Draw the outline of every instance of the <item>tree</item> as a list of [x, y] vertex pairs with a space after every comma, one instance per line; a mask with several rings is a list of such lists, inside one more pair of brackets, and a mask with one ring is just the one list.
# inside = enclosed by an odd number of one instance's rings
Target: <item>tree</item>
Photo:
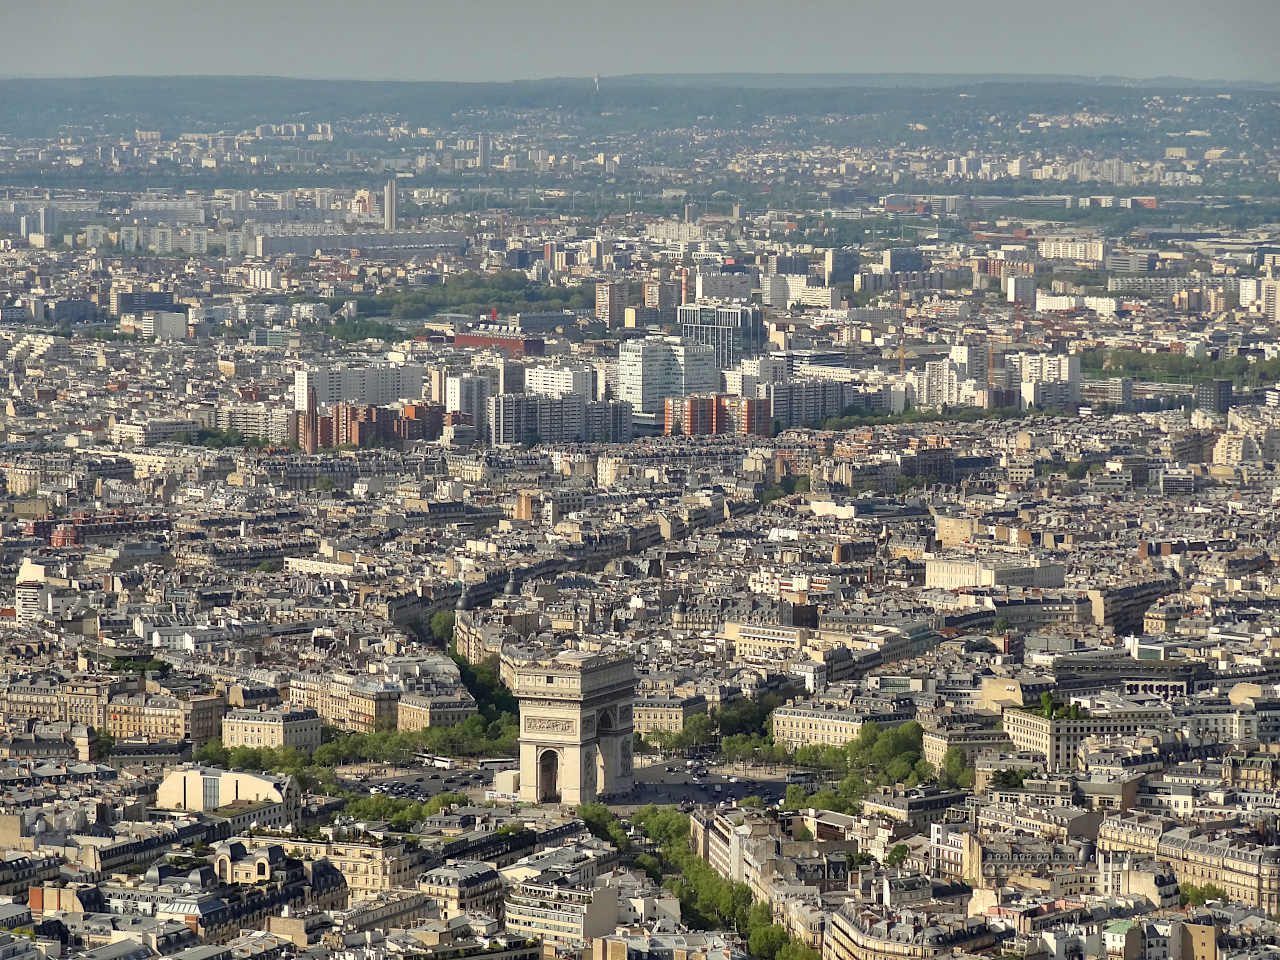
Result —
[[640, 867], [652, 881], [656, 883], [661, 881], [663, 877], [663, 870], [661, 861], [655, 856], [648, 854], [638, 854], [635, 859], [636, 865]]
[[579, 805], [576, 811], [594, 837], [611, 842], [622, 853], [628, 852], [631, 847], [630, 839], [618, 818], [603, 803], [589, 803]]
[[1223, 888], [1211, 883], [1200, 886], [1189, 884], [1180, 884], [1180, 898], [1183, 905], [1198, 906], [1204, 906], [1206, 902], [1213, 900], [1223, 900], [1227, 899], [1227, 893]]
[[896, 844], [887, 854], [884, 861], [885, 866], [891, 868], [899, 867], [906, 859], [910, 854], [910, 848], [905, 844]]
[[749, 795], [742, 798], [738, 805], [745, 808], [761, 808], [763, 805], [763, 800], [761, 796], [757, 795]]
[[997, 634], [1003, 634], [1008, 632], [1012, 625], [1010, 620], [1004, 616], [1000, 616], [994, 621], [993, 628], [993, 632]]
[[432, 615], [429, 622], [429, 628], [434, 642], [441, 647], [447, 649], [453, 638], [455, 623], [455, 614], [450, 611], [442, 611]]
[[111, 752], [115, 743], [115, 738], [110, 734], [104, 731], [96, 731], [90, 743], [90, 759], [97, 761], [105, 759]]
[[228, 766], [230, 753], [224, 746], [220, 739], [216, 738], [208, 741], [195, 751], [193, 758], [198, 764], [225, 768]]
[[802, 823], [797, 823], [792, 829], [792, 836], [794, 840], [805, 842], [812, 841], [814, 837], [811, 831]]
[[790, 938], [785, 928], [775, 924], [770, 924], [758, 928], [750, 933], [748, 944], [751, 955], [762, 960], [774, 960], [779, 951], [787, 944]]
[[1052, 693], [1048, 691], [1042, 692], [1040, 700], [1042, 713], [1048, 720], [1053, 718], [1055, 705]]
[[1028, 770], [1003, 769], [996, 772], [992, 777], [992, 785], [998, 787], [1006, 789], [1021, 789], [1026, 779], [1034, 774]]
[[943, 786], [954, 787], [958, 785], [961, 776], [968, 767], [968, 758], [964, 751], [958, 747], [950, 747], [944, 755], [940, 778]]

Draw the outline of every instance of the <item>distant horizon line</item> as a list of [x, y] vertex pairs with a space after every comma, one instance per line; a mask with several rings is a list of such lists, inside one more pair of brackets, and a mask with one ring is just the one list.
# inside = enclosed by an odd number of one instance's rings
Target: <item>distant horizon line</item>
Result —
[[662, 80], [765, 79], [866, 80], [910, 79], [915, 80], [986, 81], [1069, 80], [1101, 84], [1114, 83], [1173, 83], [1272, 88], [1280, 86], [1280, 80], [1206, 78], [1176, 75], [1145, 75], [1069, 73], [1040, 73], [1011, 71], [969, 72], [880, 71], [876, 72], [808, 71], [791, 72], [707, 71], [703, 72], [636, 72], [617, 74], [552, 75], [499, 79], [461, 79], [331, 76], [260, 73], [154, 73], [56, 74], [0, 73], [0, 81], [29, 81], [38, 82], [124, 80], [159, 81], [176, 79], [191, 80], [279, 80], [299, 82], [371, 84], [443, 84], [461, 86], [503, 86], [571, 81], [589, 83], [595, 80]]

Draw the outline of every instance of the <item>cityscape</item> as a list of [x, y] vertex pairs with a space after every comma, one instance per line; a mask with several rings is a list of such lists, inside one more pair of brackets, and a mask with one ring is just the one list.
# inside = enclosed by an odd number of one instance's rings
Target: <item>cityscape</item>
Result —
[[[326, 79], [212, 72], [191, 19], [191, 73], [85, 78], [68, 44], [55, 77], [17, 64], [0, 88], [0, 650], [0, 960], [1277, 960], [1280, 956], [1280, 76], [1196, 80], [1195, 22], [1171, 4], [1167, 70], [1102, 75], [1032, 73], [1022, 51], [973, 51], [969, 73], [936, 72], [903, 46], [903, 72], [833, 72], [817, 39], [810, 73], [750, 37], [732, 74], [717, 53], [692, 72], [621, 73], [552, 55], [537, 78], [376, 79], [358, 56], [344, 81], [338, 21]], [[497, 62], [533, 37], [456, 37]], [[423, 9], [378, 28], [416, 30], [439, 13]]]

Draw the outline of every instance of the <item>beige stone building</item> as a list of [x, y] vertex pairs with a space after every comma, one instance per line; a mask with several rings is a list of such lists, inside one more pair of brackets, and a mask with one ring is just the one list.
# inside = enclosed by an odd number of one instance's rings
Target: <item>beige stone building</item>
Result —
[[[409, 849], [404, 842], [389, 837], [385, 839], [369, 836], [340, 839], [327, 838], [314, 840], [279, 834], [279, 840], [293, 856], [308, 860], [327, 859], [346, 879], [352, 903], [391, 890], [413, 889], [423, 854], [417, 848]], [[239, 837], [243, 843], [261, 842], [248, 837]]]
[[636, 699], [634, 706], [634, 723], [636, 732], [646, 736], [657, 731], [675, 733], [681, 731], [692, 716], [708, 713], [706, 698], [700, 694], [685, 696], [665, 696], [654, 694]]
[[301, 813], [301, 792], [293, 778], [232, 771], [190, 765], [169, 771], [157, 789], [156, 807], [165, 810], [190, 811], [230, 816], [246, 815], [261, 828], [282, 828], [297, 821]]
[[317, 712], [309, 708], [278, 708], [265, 710], [245, 709], [233, 709], [222, 718], [222, 744], [228, 748], [241, 747], [278, 749], [286, 746], [311, 753], [321, 742], [323, 722]]
[[327, 722], [344, 730], [356, 732], [372, 732], [383, 729], [395, 729], [398, 722], [398, 705], [400, 690], [396, 686], [372, 677], [343, 674], [305, 674], [291, 680], [288, 693], [289, 703], [314, 710]]
[[1170, 865], [1180, 882], [1198, 885], [1212, 884], [1225, 890], [1229, 899], [1271, 915], [1280, 914], [1280, 847], [1259, 845], [1246, 837], [1227, 833], [1198, 833], [1195, 827], [1180, 826], [1174, 821], [1143, 814], [1108, 818], [1098, 828], [1098, 849], [1105, 852], [1145, 854]]
[[416, 695], [402, 695], [398, 702], [397, 729], [407, 731], [420, 730], [427, 727], [453, 725], [461, 722], [478, 712], [477, 704], [471, 694], [430, 696]]
[[173, 741], [190, 740], [197, 747], [221, 735], [221, 721], [225, 711], [225, 702], [220, 694], [197, 695], [184, 699], [163, 695], [136, 694], [115, 697], [108, 704], [105, 725], [106, 731], [117, 740], [139, 738], [154, 741]]
[[1036, 753], [1044, 757], [1048, 772], [1074, 771], [1077, 767], [1079, 746], [1088, 738], [1098, 736], [1128, 736], [1166, 727], [1172, 718], [1166, 705], [1154, 708], [1134, 705], [1116, 705], [1087, 710], [1078, 718], [1046, 718], [1042, 713], [1029, 709], [1008, 708], [1003, 711], [1002, 720], [1004, 731], [1017, 749]]
[[958, 953], [969, 954], [978, 953], [995, 944], [996, 938], [983, 917], [962, 918], [958, 917], [936, 918], [924, 912], [896, 911], [886, 915], [885, 909], [864, 909], [855, 904], [849, 904], [832, 913], [823, 941], [822, 960], [930, 960]]

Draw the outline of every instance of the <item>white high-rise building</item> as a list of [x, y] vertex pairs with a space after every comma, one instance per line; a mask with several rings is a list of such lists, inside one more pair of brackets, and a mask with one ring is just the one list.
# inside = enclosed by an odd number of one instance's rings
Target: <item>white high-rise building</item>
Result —
[[985, 384], [988, 377], [988, 346], [984, 344], [958, 344], [951, 347], [949, 358], [959, 369], [958, 373], [961, 380], [974, 380]]
[[390, 233], [396, 230], [398, 217], [397, 200], [397, 185], [395, 180], [391, 179], [385, 184], [383, 201], [384, 219], [384, 229]]
[[[1280, 280], [1268, 279], [1263, 279], [1257, 284], [1256, 299], [1261, 305], [1263, 313], [1271, 323], [1280, 322]], [[1243, 304], [1243, 294], [1240, 300]]]
[[914, 374], [914, 384], [916, 405], [922, 408], [933, 409], [955, 405], [960, 402], [960, 372], [956, 364], [950, 358], [927, 362], [923, 370]]
[[488, 377], [474, 374], [447, 376], [445, 388], [445, 412], [458, 412], [470, 417], [473, 425], [483, 432], [487, 419], [490, 382]]
[[1005, 355], [1005, 366], [1013, 383], [1019, 387], [1021, 406], [1057, 407], [1064, 408], [1079, 403], [1081, 375], [1080, 356], [1074, 355], [1027, 352]]
[[306, 411], [308, 391], [314, 390], [316, 403], [320, 406], [341, 402], [377, 405], [384, 405], [402, 399], [416, 400], [421, 397], [425, 368], [418, 364], [383, 363], [364, 366], [324, 365], [299, 370], [295, 373], [294, 396], [295, 410]]
[[588, 403], [585, 395], [573, 394], [555, 397], [526, 394], [507, 394], [487, 398], [487, 423], [491, 443], [498, 446], [527, 443], [575, 443], [586, 439], [586, 412]]
[[653, 414], [662, 410], [666, 398], [685, 396], [694, 393], [716, 393], [720, 387], [720, 378], [714, 348], [708, 345], [685, 343], [675, 337], [651, 337], [627, 341], [619, 350], [618, 371], [618, 386], [619, 398], [631, 404], [635, 411]]
[[1034, 304], [1036, 300], [1036, 283], [1034, 275], [1010, 274], [1005, 277], [1006, 302], [1013, 303]]
[[524, 373], [524, 388], [526, 393], [554, 397], [562, 397], [568, 395], [579, 395], [589, 398], [594, 396], [595, 372], [591, 366], [581, 363], [556, 363], [535, 366], [527, 368]]

